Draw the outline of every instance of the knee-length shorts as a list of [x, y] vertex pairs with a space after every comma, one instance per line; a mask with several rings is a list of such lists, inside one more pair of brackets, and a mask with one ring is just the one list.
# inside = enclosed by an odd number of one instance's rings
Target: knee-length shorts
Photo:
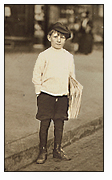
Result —
[[66, 95], [62, 96], [53, 96], [43, 92], [41, 92], [39, 96], [37, 98], [37, 110], [36, 119], [41, 120], [46, 120], [50, 119], [54, 120], [58, 119], [63, 120], [68, 120], [68, 111], [69, 101], [67, 96]]

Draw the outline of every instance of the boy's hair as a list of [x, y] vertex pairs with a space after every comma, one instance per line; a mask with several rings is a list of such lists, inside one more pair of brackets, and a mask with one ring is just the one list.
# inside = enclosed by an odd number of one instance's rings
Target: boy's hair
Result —
[[55, 30], [50, 30], [48, 33], [49, 36], [50, 34], [50, 37]]

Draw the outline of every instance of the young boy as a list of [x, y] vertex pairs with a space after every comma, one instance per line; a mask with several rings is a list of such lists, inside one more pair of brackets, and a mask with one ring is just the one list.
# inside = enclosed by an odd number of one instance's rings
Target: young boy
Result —
[[70, 158], [66, 155], [65, 154], [61, 147], [62, 136], [63, 132], [64, 120], [68, 120], [68, 107], [69, 101], [68, 103], [69, 87], [69, 76], [71, 76], [75, 79], [75, 67], [74, 62], [73, 55], [64, 49], [63, 48], [64, 45], [66, 40], [71, 37], [70, 30], [69, 32], [68, 28], [61, 24], [62, 23], [56, 22], [52, 27], [47, 37], [50, 42], [51, 42], [51, 47], [40, 53], [35, 64], [32, 81], [33, 82], [35, 86], [35, 90], [37, 97], [37, 103], [38, 111], [36, 117], [40, 122], [40, 130], [39, 134], [40, 142], [40, 150], [39, 155], [37, 161], [38, 164], [41, 164], [45, 162], [47, 158], [47, 140], [48, 130], [50, 125], [51, 119], [54, 121], [54, 141], [53, 158], [68, 160], [70, 160]]

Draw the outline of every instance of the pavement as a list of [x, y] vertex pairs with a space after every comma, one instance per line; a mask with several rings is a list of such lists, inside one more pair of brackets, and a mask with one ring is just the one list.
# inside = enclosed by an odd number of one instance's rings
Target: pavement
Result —
[[[43, 49], [31, 50], [27, 50], [13, 51], [9, 49], [8, 51], [5, 51], [5, 171], [16, 171], [21, 168], [31, 163], [36, 160], [38, 154], [39, 140], [38, 134], [39, 132], [39, 121], [35, 119], [36, 109], [36, 98], [34, 88], [32, 81], [32, 77], [33, 69], [36, 59], [39, 53]], [[64, 132], [63, 137], [62, 146], [64, 147], [81, 138], [89, 135], [94, 132], [103, 127], [103, 54], [102, 50], [93, 49], [92, 53], [88, 55], [76, 54], [75, 58], [76, 78], [84, 87], [83, 91], [81, 107], [80, 113], [77, 119], [72, 119], [65, 122]], [[49, 130], [48, 139], [48, 153], [51, 153], [53, 146], [53, 122], [52, 122]]]
[[102, 172], [104, 171], [103, 154], [104, 156], [103, 149], [103, 128], [100, 129], [94, 133], [70, 144], [70, 145], [65, 147], [64, 149], [65, 153], [72, 159], [69, 161], [61, 160], [56, 160], [53, 158], [53, 154], [49, 154], [45, 163], [43, 164], [38, 164], [35, 162], [32, 163], [18, 170], [20, 172]]

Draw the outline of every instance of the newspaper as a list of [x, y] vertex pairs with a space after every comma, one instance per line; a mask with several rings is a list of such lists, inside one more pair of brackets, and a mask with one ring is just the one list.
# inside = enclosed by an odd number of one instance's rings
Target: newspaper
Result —
[[81, 104], [81, 100], [83, 87], [77, 80], [72, 78], [71, 76], [70, 78], [70, 89], [69, 102], [68, 117], [70, 119], [75, 119], [77, 118], [80, 111]]

